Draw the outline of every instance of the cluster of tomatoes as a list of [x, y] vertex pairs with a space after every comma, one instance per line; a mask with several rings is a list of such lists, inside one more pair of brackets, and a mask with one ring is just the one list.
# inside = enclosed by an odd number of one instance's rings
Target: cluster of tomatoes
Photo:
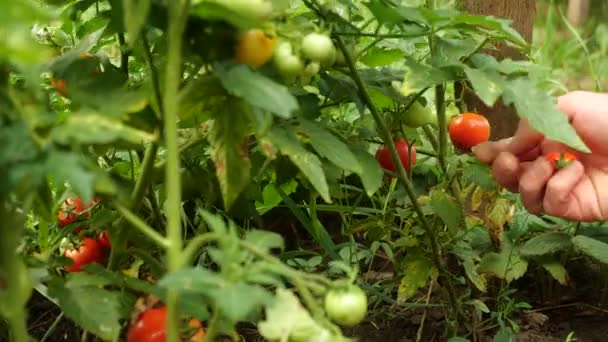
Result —
[[291, 81], [301, 78], [306, 79], [315, 75], [323, 68], [329, 68], [339, 61], [344, 59], [343, 55], [336, 49], [332, 40], [328, 35], [315, 32], [309, 33], [297, 42], [277, 38], [269, 35], [261, 29], [252, 29], [244, 32], [240, 35], [236, 52], [236, 61], [248, 65], [253, 68], [258, 68], [272, 61], [275, 69], [285, 79]]
[[[105, 264], [106, 254], [111, 248], [111, 245], [108, 232], [104, 230], [95, 237], [85, 237], [81, 239], [79, 246], [65, 251], [64, 256], [72, 260], [72, 265], [64, 267], [67, 272], [79, 272], [83, 271], [82, 267], [86, 265], [94, 263], [101, 264]], [[99, 198], [95, 198], [86, 208], [81, 198], [77, 197], [72, 197], [66, 199], [62, 204], [62, 208], [57, 214], [60, 227], [64, 227], [81, 219], [88, 219], [91, 215], [91, 210], [100, 202]], [[82, 232], [82, 227], [77, 227], [73, 230], [77, 233]]]
[[[454, 146], [459, 150], [465, 152], [470, 152], [473, 147], [489, 140], [491, 130], [489, 121], [483, 116], [479, 114], [466, 112], [459, 115], [450, 120], [448, 130], [450, 138]], [[400, 161], [406, 171], [410, 171], [410, 166], [414, 167], [416, 160], [416, 151], [414, 146], [409, 146], [405, 139], [399, 139], [394, 142]], [[564, 168], [574, 161], [578, 159], [575, 154], [568, 152], [554, 152], [546, 155], [545, 158], [552, 163], [553, 167], [558, 170]], [[390, 152], [385, 144], [376, 153], [376, 159], [383, 169], [392, 173], [396, 173], [397, 169]], [[420, 120], [422, 108], [416, 108], [414, 112], [410, 112], [410, 122], [414, 122], [416, 127], [433, 122], [427, 117]]]
[[[490, 126], [489, 122], [484, 116], [474, 113], [463, 113], [450, 120], [448, 129], [450, 138], [454, 146], [458, 149], [464, 152], [469, 152], [471, 148], [481, 143], [488, 141], [490, 137]], [[416, 164], [416, 151], [414, 146], [409, 146], [408, 142], [404, 139], [399, 139], [395, 141], [395, 146], [402, 164], [407, 172]], [[376, 153], [376, 159], [383, 169], [395, 173], [397, 168], [391, 156], [390, 150], [384, 144]]]

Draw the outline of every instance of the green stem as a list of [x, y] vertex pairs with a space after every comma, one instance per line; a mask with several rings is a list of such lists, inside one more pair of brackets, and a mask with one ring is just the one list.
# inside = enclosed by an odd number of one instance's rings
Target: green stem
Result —
[[141, 232], [160, 246], [166, 249], [171, 249], [172, 241], [167, 239], [160, 234], [148, 225], [141, 219], [127, 208], [119, 204], [115, 204], [114, 206], [124, 219]]
[[154, 167], [154, 163], [158, 149], [158, 145], [155, 143], [153, 143], [147, 147], [145, 153], [141, 168], [141, 172], [138, 178], [132, 193], [131, 198], [131, 204], [135, 212], [144, 197], [146, 187], [150, 180], [153, 173]]
[[445, 89], [443, 84], [435, 86], [435, 96], [436, 100], [437, 116], [439, 128], [438, 154], [438, 158], [439, 164], [444, 173], [448, 172], [447, 171], [446, 161], [447, 145], [447, 130], [445, 98]]
[[45, 333], [40, 341], [41, 342], [46, 342], [49, 337], [53, 334], [57, 326], [61, 320], [63, 318], [64, 314], [62, 311], [57, 317], [55, 320]]
[[[163, 110], [164, 132], [166, 147], [167, 163], [165, 171], [167, 200], [167, 238], [170, 243], [167, 253], [168, 272], [178, 271], [182, 266], [182, 250], [181, 209], [181, 185], [179, 169], [180, 163], [177, 132], [178, 128], [177, 122], [179, 102], [178, 102], [179, 88], [182, 76], [182, 37], [184, 30], [187, 16], [188, 0], [175, 0], [168, 3], [168, 25], [167, 38], [168, 42], [163, 103]], [[167, 296], [168, 320], [168, 329], [167, 336], [169, 342], [179, 342], [179, 314], [177, 293], [170, 291]]]
[[211, 241], [218, 240], [218, 235], [214, 233], [207, 233], [203, 234], [197, 236], [188, 243], [182, 254], [182, 263], [185, 265], [192, 261], [196, 252], [205, 244]]

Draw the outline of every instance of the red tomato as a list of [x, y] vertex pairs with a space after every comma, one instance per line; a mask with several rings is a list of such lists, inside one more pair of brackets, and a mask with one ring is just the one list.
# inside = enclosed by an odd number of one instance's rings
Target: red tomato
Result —
[[[376, 159], [379, 163], [383, 169], [393, 172], [397, 171], [396, 165], [394, 163], [389, 149], [384, 144], [376, 153]], [[395, 145], [400, 158], [401, 163], [408, 172], [410, 168], [409, 161], [409, 150], [407, 141], [404, 139], [400, 139], [395, 141]], [[412, 166], [414, 166], [416, 162], [416, 151], [414, 146], [412, 146], [411, 155]]]
[[551, 162], [554, 168], [558, 170], [563, 168], [567, 166], [574, 161], [579, 159], [575, 155], [569, 152], [554, 152], [546, 155], [547, 160]]
[[55, 88], [60, 95], [67, 98], [68, 97], [67, 90], [67, 85], [66, 81], [61, 79], [59, 80], [55, 80], [53, 76], [51, 74], [50, 81], [51, 86]]
[[58, 217], [60, 226], [62, 227], [76, 221], [78, 217], [78, 215], [84, 211], [84, 206], [81, 199], [78, 197], [73, 198], [67, 198], [62, 205], [62, 209], [58, 213]]
[[484, 116], [473, 113], [463, 113], [452, 119], [449, 125], [449, 131], [450, 137], [454, 146], [463, 151], [470, 151], [471, 148], [481, 143], [488, 141], [490, 137], [490, 125], [488, 120]]
[[65, 251], [64, 256], [73, 260], [73, 265], [65, 268], [67, 272], [79, 272], [83, 271], [82, 267], [89, 264], [94, 263], [103, 264], [105, 260], [104, 259], [102, 248], [98, 242], [94, 239], [90, 238], [84, 238], [80, 247], [73, 249]]
[[[127, 334], [127, 342], [164, 342], [167, 340], [166, 335], [166, 330], [167, 310], [166, 306], [162, 306], [163, 307], [149, 309], [141, 314], [135, 323], [130, 328]], [[187, 341], [196, 342], [204, 342], [205, 332], [201, 322], [195, 319], [191, 319], [188, 323], [189, 328], [193, 330], [191, 336]]]
[[98, 234], [97, 238], [97, 242], [100, 244], [102, 248], [107, 249], [111, 249], [111, 244], [108, 231], [106, 230]]

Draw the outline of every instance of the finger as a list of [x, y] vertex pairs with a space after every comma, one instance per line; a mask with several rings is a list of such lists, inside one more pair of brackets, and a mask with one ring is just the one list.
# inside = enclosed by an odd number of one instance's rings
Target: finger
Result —
[[535, 149], [539, 146], [542, 141], [544, 137], [541, 133], [534, 131], [526, 119], [522, 119], [519, 124], [518, 128], [508, 148], [508, 151], [517, 156], [526, 154]]
[[571, 162], [571, 164], [555, 173], [547, 183], [544, 199], [542, 203], [544, 209], [548, 214], [561, 217], [567, 216], [572, 204], [571, 201], [573, 191], [577, 184], [580, 182], [584, 175], [584, 166], [578, 161]]
[[508, 152], [501, 152], [492, 165], [492, 174], [496, 181], [511, 192], [517, 193], [519, 189], [520, 164], [518, 158]]
[[519, 181], [519, 191], [524, 205], [531, 214], [541, 214], [543, 210], [542, 202], [546, 185], [553, 174], [553, 167], [551, 163], [544, 158], [541, 157], [532, 163], [522, 174]]
[[491, 142], [486, 142], [478, 145], [473, 148], [472, 151], [481, 162], [488, 164], [492, 164], [499, 154], [504, 151], [507, 150], [512, 138], [508, 138], [497, 141]]

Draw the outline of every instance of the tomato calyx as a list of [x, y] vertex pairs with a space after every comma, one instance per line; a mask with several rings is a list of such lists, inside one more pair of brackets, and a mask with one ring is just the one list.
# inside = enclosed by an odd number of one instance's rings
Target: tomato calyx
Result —
[[568, 152], [553, 152], [546, 155], [546, 159], [551, 163], [554, 169], [560, 170], [570, 165], [573, 161], [578, 160], [577, 156], [572, 153]]

